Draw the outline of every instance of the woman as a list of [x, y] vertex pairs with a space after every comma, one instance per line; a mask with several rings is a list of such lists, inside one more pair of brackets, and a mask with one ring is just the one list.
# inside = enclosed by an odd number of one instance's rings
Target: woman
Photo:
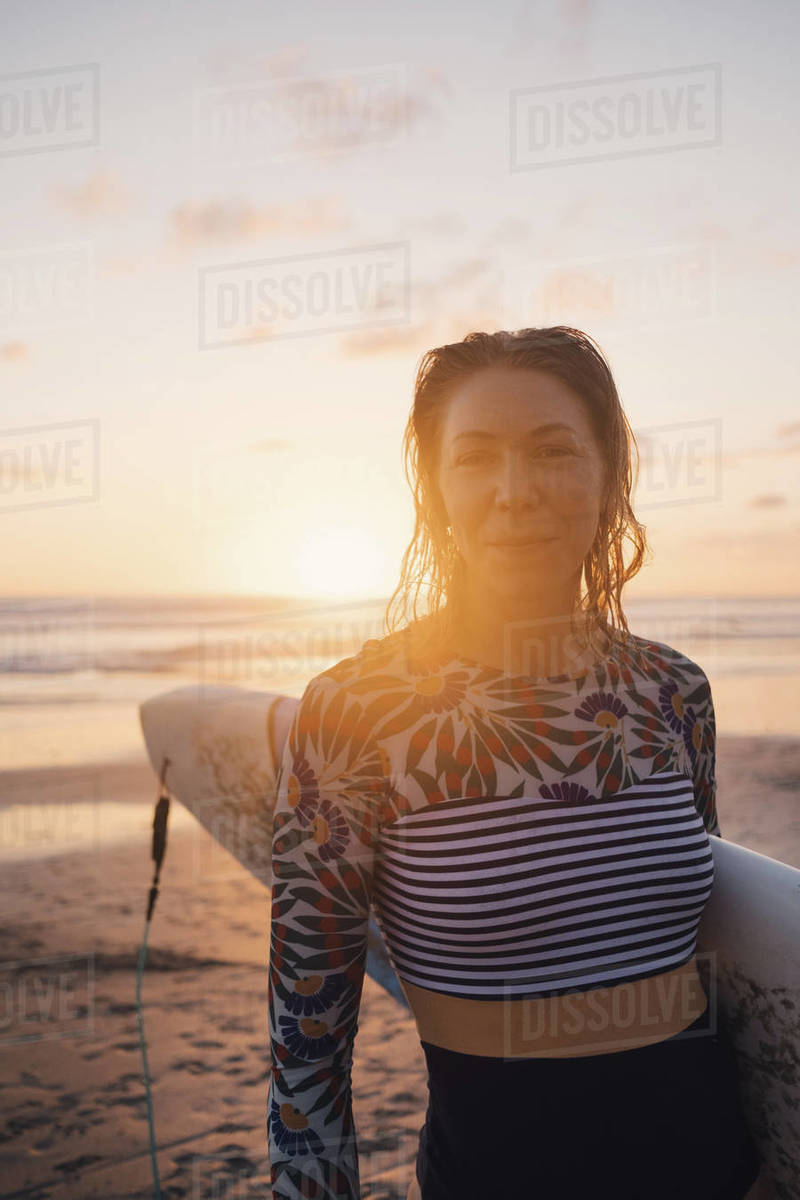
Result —
[[[695, 959], [697, 926], [714, 882], [709, 835], [721, 836], [715, 806], [713, 701], [704, 671], [678, 650], [630, 634], [619, 602], [622, 586], [642, 565], [646, 539], [630, 508], [630, 432], [608, 367], [594, 341], [578, 330], [558, 327], [484, 334], [427, 352], [419, 367], [405, 444], [415, 478], [416, 528], [394, 599], [415, 584], [413, 620], [312, 679], [303, 696], [284, 750], [275, 806], [269, 1010], [272, 1062], [267, 1121], [274, 1197], [357, 1198], [361, 1192], [349, 1077], [364, 973], [370, 902], [414, 1016], [428, 1067], [429, 1104], [409, 1197], [433, 1200], [494, 1196], [735, 1200], [756, 1195], [760, 1160], [739, 1105], [735, 1060], [702, 988]], [[417, 597], [429, 576], [428, 613], [417, 618]], [[623, 564], [623, 537], [635, 545], [632, 563]]]

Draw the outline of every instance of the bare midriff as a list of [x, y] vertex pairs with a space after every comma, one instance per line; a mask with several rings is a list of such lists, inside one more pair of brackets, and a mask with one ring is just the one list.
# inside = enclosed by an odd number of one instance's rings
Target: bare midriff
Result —
[[461, 1053], [501, 1058], [566, 1057], [613, 1053], [662, 1041], [685, 1029], [707, 1010], [708, 1003], [694, 956], [687, 962], [664, 973], [625, 983], [547, 997], [518, 1000], [480, 1000], [445, 995], [400, 979], [412, 1010], [421, 1041]]

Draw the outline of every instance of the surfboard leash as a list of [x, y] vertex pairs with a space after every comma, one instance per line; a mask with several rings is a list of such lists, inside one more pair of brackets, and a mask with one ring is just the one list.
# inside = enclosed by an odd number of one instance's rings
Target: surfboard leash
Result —
[[159, 783], [159, 795], [154, 811], [151, 855], [155, 865], [153, 879], [149, 892], [143, 937], [138, 956], [136, 988], [136, 999], [139, 1036], [142, 1057], [149, 1132], [151, 1162], [154, 1182], [154, 1198], [158, 1200], [162, 1197], [157, 1161], [151, 1088], [141, 997], [141, 987], [147, 949], [147, 943], [151, 919], [159, 890], [159, 878], [166, 847], [167, 824], [170, 804], [170, 798], [165, 784], [166, 772], [170, 762], [169, 757], [164, 757]]

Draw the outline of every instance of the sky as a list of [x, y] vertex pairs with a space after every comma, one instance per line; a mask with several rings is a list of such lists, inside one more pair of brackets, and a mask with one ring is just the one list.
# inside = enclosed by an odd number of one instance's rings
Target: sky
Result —
[[381, 5], [188, 0], [124, 5], [15, 1], [3, 5], [0, 81], [0, 543], [5, 594], [258, 593], [317, 596], [390, 595], [413, 528], [413, 501], [404, 475], [401, 443], [420, 355], [471, 331], [566, 323], [587, 330], [604, 348], [643, 458], [633, 508], [646, 527], [652, 558], [629, 586], [629, 596], [800, 594], [800, 430], [794, 297], [800, 268], [800, 170], [795, 153], [800, 91], [796, 70], [800, 9], [788, 2], [643, 5], [624, 0]]

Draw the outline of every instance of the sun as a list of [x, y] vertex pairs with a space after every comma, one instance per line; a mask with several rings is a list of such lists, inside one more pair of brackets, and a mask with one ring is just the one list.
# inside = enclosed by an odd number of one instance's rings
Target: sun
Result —
[[343, 528], [320, 530], [302, 539], [292, 560], [293, 573], [301, 594], [327, 596], [362, 596], [372, 594], [381, 588], [382, 553], [376, 539], [363, 529]]

